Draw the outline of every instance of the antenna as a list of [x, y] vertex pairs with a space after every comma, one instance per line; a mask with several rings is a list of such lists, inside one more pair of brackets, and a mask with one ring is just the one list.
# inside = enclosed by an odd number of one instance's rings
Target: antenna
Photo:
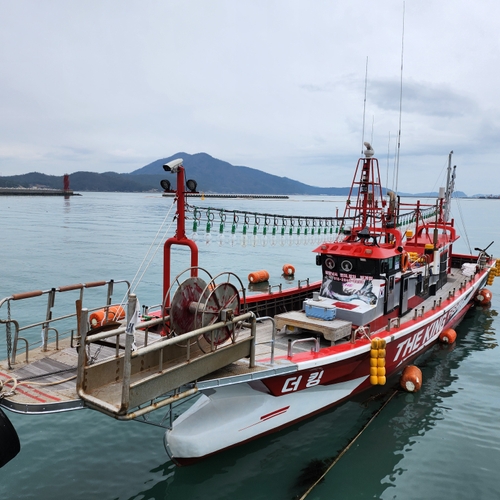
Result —
[[367, 89], [367, 82], [368, 62], [368, 55], [366, 59], [365, 78], [364, 101], [363, 116], [362, 134], [361, 155], [363, 155], [364, 147], [364, 143], [365, 123], [366, 103]]
[[389, 130], [388, 142], [387, 155], [387, 161], [386, 180], [386, 190], [389, 189], [389, 180], [390, 160], [390, 150], [391, 134]]
[[402, 101], [403, 81], [403, 72], [404, 50], [404, 28], [405, 6], [405, 2], [403, 2], [403, 18], [401, 52], [401, 62], [400, 85], [400, 91], [399, 114], [399, 125], [397, 143], [396, 168], [396, 172], [395, 191], [397, 194], [398, 186], [399, 162], [400, 154], [401, 132]]

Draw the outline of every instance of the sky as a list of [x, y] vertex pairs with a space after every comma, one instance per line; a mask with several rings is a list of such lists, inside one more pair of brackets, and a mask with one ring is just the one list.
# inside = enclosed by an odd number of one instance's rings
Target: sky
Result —
[[449, 152], [453, 150], [452, 164], [458, 166], [455, 188], [469, 194], [500, 194], [498, 159], [500, 136], [500, 45], [498, 0], [459, 3], [455, 0], [163, 0], [0, 0], [0, 176], [37, 172], [55, 175], [82, 171], [127, 173], [183, 150], [190, 154], [202, 152], [235, 165], [242, 165], [316, 186], [349, 187], [363, 140], [371, 142], [380, 163], [382, 185], [405, 192], [435, 191], [444, 184]]

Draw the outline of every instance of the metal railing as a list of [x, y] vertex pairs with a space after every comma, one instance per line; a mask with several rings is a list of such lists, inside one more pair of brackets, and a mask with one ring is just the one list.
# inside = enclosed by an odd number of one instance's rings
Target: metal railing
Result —
[[318, 338], [316, 337], [308, 337], [310, 338], [298, 339], [292, 341], [292, 339], [288, 339], [288, 348], [287, 357], [290, 358], [293, 356], [293, 348], [296, 344], [300, 343], [309, 342], [314, 342], [314, 345], [312, 351], [316, 353], [319, 352], [320, 348], [320, 342]]
[[[127, 326], [95, 334], [88, 332], [85, 327], [88, 317], [88, 310], [82, 308], [79, 333], [81, 345], [77, 371], [77, 393], [89, 405], [102, 412], [120, 419], [132, 419], [170, 403], [169, 399], [155, 402], [156, 398], [160, 397], [172, 390], [194, 382], [199, 378], [242, 358], [249, 357], [249, 368], [255, 368], [256, 317], [251, 311], [189, 332], [169, 337], [164, 337], [149, 344], [134, 349], [134, 328], [140, 329], [159, 324], [169, 318], [159, 318], [134, 325], [133, 320], [136, 304], [136, 294], [130, 294], [127, 309]], [[229, 344], [214, 347], [208, 352], [191, 348], [191, 340], [229, 326], [235, 326], [243, 322], [250, 322], [251, 334], [243, 339], [237, 338], [234, 327]], [[118, 336], [125, 333], [125, 348], [115, 357], [96, 363], [90, 363], [87, 346], [97, 341]], [[175, 401], [193, 394], [193, 388], [189, 388], [185, 393], [175, 395]], [[184, 357], [172, 356], [172, 351], [181, 349], [185, 352]], [[101, 387], [107, 387], [107, 395], [102, 396], [100, 391]], [[140, 410], [130, 413], [129, 409], [136, 408], [145, 404]]]
[[[7, 319], [0, 318], [0, 324], [6, 324], [6, 338], [7, 346], [11, 345], [12, 349], [8, 349], [7, 355], [9, 366], [15, 363], [18, 352], [18, 342], [24, 342], [26, 353], [26, 363], [29, 359], [30, 342], [27, 338], [19, 336], [21, 332], [33, 330], [41, 327], [41, 341], [38, 335], [37, 340], [31, 342], [32, 346], [41, 343], [42, 350], [46, 351], [49, 340], [49, 332], [53, 331], [57, 350], [59, 346], [59, 341], [62, 336], [68, 335], [72, 336], [76, 328], [68, 328], [65, 332], [60, 332], [61, 327], [64, 328], [63, 321], [74, 318], [77, 322], [77, 310], [73, 313], [53, 317], [53, 310], [56, 304], [56, 298], [57, 294], [80, 290], [78, 301], [82, 305], [84, 297], [84, 290], [106, 286], [106, 295], [104, 307], [111, 307], [114, 288], [115, 284], [126, 283], [127, 291], [131, 288], [129, 282], [125, 280], [113, 281], [115, 280], [86, 283], [80, 283], [43, 290], [36, 290], [12, 295], [0, 300], [0, 309], [7, 304]], [[47, 296], [45, 319], [21, 326], [19, 322], [11, 317], [11, 303], [16, 302], [43, 296]], [[88, 310], [93, 311], [102, 309], [102, 305]], [[11, 326], [14, 330], [13, 340], [11, 337]]]

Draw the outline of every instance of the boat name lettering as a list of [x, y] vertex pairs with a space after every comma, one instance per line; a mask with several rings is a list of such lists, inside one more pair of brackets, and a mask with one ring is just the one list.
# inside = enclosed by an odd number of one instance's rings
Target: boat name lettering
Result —
[[322, 369], [320, 372], [315, 372], [311, 373], [306, 384], [306, 387], [312, 387], [318, 385], [319, 385], [322, 376], [324, 372]]
[[[304, 379], [303, 375], [296, 376], [287, 378], [285, 382], [281, 391], [282, 393], [293, 392], [299, 390], [301, 382]], [[320, 384], [321, 378], [325, 370], [323, 370], [310, 373], [307, 379], [303, 388], [307, 388], [315, 386]]]
[[400, 357], [404, 359], [420, 349], [424, 346], [442, 330], [448, 318], [448, 314], [442, 316], [424, 329], [419, 330], [414, 334], [410, 336], [398, 345], [394, 360], [397, 361]]
[[283, 393], [296, 391], [298, 389], [300, 382], [302, 379], [302, 375], [301, 375], [297, 377], [291, 377], [286, 380], [284, 384], [281, 392]]

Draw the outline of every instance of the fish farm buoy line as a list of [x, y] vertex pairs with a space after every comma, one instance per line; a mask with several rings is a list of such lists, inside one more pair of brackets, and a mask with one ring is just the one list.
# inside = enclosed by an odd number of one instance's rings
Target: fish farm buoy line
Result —
[[[370, 419], [361, 429], [358, 433], [338, 455], [334, 460], [315, 482], [309, 488], [298, 500], [304, 500], [311, 492], [324, 478], [328, 473], [338, 462], [342, 457], [351, 447], [355, 442], [381, 412], [398, 392], [401, 392], [397, 389], [395, 389], [385, 402], [382, 405]], [[316, 462], [320, 462], [324, 465], [324, 461], [314, 461]]]

